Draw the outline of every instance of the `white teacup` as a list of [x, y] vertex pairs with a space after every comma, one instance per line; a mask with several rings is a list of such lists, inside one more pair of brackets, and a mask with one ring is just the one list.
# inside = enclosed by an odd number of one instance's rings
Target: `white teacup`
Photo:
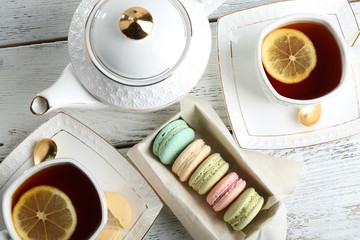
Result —
[[[59, 188], [69, 196], [74, 206], [77, 213], [77, 225], [73, 237], [80, 239], [95, 239], [101, 231], [106, 223], [107, 219], [107, 209], [105, 197], [102, 190], [95, 179], [87, 169], [77, 162], [71, 159], [54, 159], [39, 164], [27, 170], [21, 175], [8, 187], [3, 196], [2, 203], [2, 214], [7, 230], [0, 232], [0, 240], [7, 239], [20, 239], [15, 229], [12, 219], [12, 209], [17, 200], [24, 192], [37, 185], [49, 185]], [[77, 182], [71, 182], [75, 180]], [[91, 220], [95, 218], [97, 220]]]
[[[319, 104], [324, 101], [331, 98], [342, 90], [347, 80], [350, 69], [350, 59], [354, 57], [350, 55], [358, 55], [354, 52], [360, 52], [358, 47], [349, 48], [346, 44], [340, 31], [334, 25], [331, 21], [329, 16], [325, 16], [316, 14], [305, 13], [303, 14], [295, 14], [286, 16], [273, 21], [262, 30], [259, 36], [256, 48], [256, 69], [260, 83], [266, 95], [272, 102], [284, 105], [288, 105], [297, 107], [301, 107]], [[316, 25], [319, 24], [329, 30], [330, 33], [334, 38], [340, 52], [339, 59], [339, 63], [341, 67], [341, 72], [339, 75], [338, 83], [334, 84], [327, 92], [322, 93], [315, 97], [309, 98], [304, 97], [304, 99], [290, 97], [283, 94], [280, 94], [270, 81], [263, 66], [261, 55], [261, 46], [264, 39], [269, 33], [279, 28], [285, 27], [291, 24], [297, 24], [299, 23], [308, 23]], [[318, 64], [322, 60], [318, 56]], [[324, 43], [326, 43], [327, 39], [323, 39]], [[330, 67], [328, 70], [333, 71]], [[319, 66], [317, 65], [313, 71]], [[316, 50], [316, 46], [314, 42], [315, 48]], [[332, 52], [332, 49], [328, 50]], [[320, 77], [316, 78], [320, 80]], [[322, 82], [322, 87], [324, 86]]]

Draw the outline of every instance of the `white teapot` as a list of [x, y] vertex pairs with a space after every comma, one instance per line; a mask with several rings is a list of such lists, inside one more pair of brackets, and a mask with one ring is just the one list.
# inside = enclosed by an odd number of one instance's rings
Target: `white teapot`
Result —
[[30, 110], [37, 115], [41, 115], [57, 108], [66, 106], [95, 107], [110, 105], [127, 110], [152, 110], [161, 108], [173, 103], [190, 91], [200, 78], [207, 65], [210, 53], [211, 43], [211, 33], [207, 15], [225, 0], [96, 0], [83, 0], [78, 7], [71, 22], [68, 39], [68, 44], [71, 61], [54, 85], [40, 93], [31, 101]]

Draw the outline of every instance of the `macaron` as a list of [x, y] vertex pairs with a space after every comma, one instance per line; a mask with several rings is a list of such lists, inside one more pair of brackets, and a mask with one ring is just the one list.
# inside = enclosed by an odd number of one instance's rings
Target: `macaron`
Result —
[[163, 164], [172, 164], [181, 152], [194, 140], [195, 136], [194, 130], [188, 126], [184, 120], [178, 119], [179, 120], [172, 121], [161, 130], [156, 137], [153, 144], [153, 153], [160, 159]]
[[215, 211], [220, 211], [227, 207], [244, 189], [246, 185], [246, 181], [241, 178], [239, 178], [238, 174], [234, 172], [231, 172], [218, 182], [211, 190], [207, 196], [206, 201], [212, 206]]
[[221, 157], [219, 153], [214, 153], [201, 163], [200, 165], [195, 171], [190, 178], [189, 183], [190, 186], [201, 195], [206, 193], [225, 175], [229, 168], [229, 164]]
[[262, 208], [264, 202], [264, 198], [257, 193], [254, 188], [248, 188], [234, 201], [226, 211], [224, 215], [224, 221], [228, 223], [232, 226], [234, 230], [239, 231], [243, 229], [252, 221]]
[[183, 151], [177, 158], [174, 163], [172, 167], [172, 171], [179, 176], [181, 182], [184, 182], [188, 180], [194, 171], [199, 165], [203, 160], [209, 156], [211, 151], [211, 147], [205, 144], [205, 142], [201, 139], [197, 139], [188, 146]]

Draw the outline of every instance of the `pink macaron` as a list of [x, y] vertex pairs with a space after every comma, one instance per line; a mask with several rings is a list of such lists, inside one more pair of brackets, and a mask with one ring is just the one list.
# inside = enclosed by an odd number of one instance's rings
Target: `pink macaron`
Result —
[[215, 211], [220, 211], [224, 209], [226, 207], [243, 191], [246, 185], [246, 181], [240, 178], [239, 177], [237, 173], [233, 172], [232, 172], [227, 175], [214, 186], [207, 196], [206, 201], [212, 206]]

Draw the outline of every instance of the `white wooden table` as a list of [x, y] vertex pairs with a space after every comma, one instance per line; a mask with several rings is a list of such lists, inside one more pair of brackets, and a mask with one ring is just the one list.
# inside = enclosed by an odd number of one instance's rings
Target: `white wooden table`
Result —
[[[53, 83], [69, 61], [67, 45], [67, 33], [72, 15], [81, 0], [1, 0], [0, 15], [0, 160], [4, 159], [15, 147], [52, 114], [38, 117], [30, 114], [29, 103], [35, 94]], [[308, 147], [286, 150], [266, 151], [265, 153], [305, 162], [304, 168], [295, 193], [284, 201], [288, 211], [288, 239], [360, 239], [360, 134], [345, 139]], [[98, 133], [124, 153], [134, 144], [140, 141], [180, 109], [178, 103], [162, 110], [148, 113], [139, 113], [121, 112], [112, 108], [100, 110], [85, 110], [65, 109], [64, 111], [75, 117]], [[202, 78], [190, 94], [207, 99], [230, 129], [223, 98], [217, 61], [215, 36], [218, 17], [236, 11], [277, 1], [279, 0], [228, 0], [209, 16], [213, 37], [212, 52], [208, 66]], [[169, 208], [165, 206], [144, 239], [191, 239], [190, 235], [173, 214]], [[357, 18], [360, 19], [360, 0], [349, 0]]]

